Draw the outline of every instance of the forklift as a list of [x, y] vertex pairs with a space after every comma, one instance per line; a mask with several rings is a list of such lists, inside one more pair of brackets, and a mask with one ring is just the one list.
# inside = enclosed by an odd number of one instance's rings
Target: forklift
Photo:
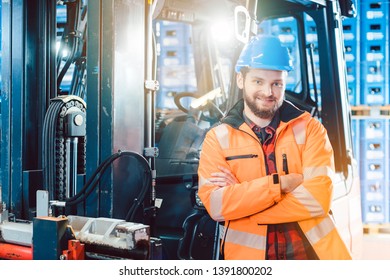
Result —
[[356, 9], [352, 0], [154, 0], [89, 0], [12, 0], [1, 3], [1, 67], [0, 232], [0, 259], [131, 259], [210, 260], [218, 258], [219, 233], [217, 223], [211, 219], [197, 195], [198, 183], [197, 170], [204, 136], [242, 96], [236, 85], [234, 66], [243, 46], [256, 34], [276, 35], [291, 52], [295, 70], [290, 72], [287, 80], [286, 99], [320, 120], [326, 128], [334, 150], [336, 174], [334, 182], [332, 213], [336, 225], [354, 259], [360, 259], [363, 235], [361, 215], [360, 184], [351, 131], [351, 110], [349, 106], [342, 22], [344, 18], [355, 17]]

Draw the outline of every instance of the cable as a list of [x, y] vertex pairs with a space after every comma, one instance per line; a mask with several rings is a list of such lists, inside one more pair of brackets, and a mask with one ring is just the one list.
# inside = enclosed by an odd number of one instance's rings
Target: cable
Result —
[[123, 156], [128, 156], [136, 159], [145, 169], [143, 182], [141, 191], [138, 197], [135, 198], [132, 205], [128, 211], [126, 217], [126, 221], [130, 221], [134, 219], [136, 211], [144, 200], [148, 190], [151, 185], [152, 179], [152, 174], [151, 169], [148, 162], [144, 157], [139, 154], [135, 152], [129, 151], [120, 151], [110, 156], [101, 163], [85, 185], [83, 187], [76, 195], [66, 200], [66, 204], [70, 206], [75, 205], [85, 200], [88, 196], [96, 187], [100, 179], [104, 172], [110, 165], [114, 161], [119, 158]]
[[118, 153], [112, 155], [101, 163], [95, 171], [88, 181], [78, 193], [72, 197], [67, 199], [66, 202], [70, 204], [74, 201], [77, 200], [78, 202], [76, 203], [79, 203], [78, 198], [80, 198], [85, 193], [89, 194], [91, 192], [89, 191], [87, 192], [89, 185], [95, 180], [96, 176], [100, 175], [99, 176], [97, 180], [99, 180], [101, 175], [100, 171], [103, 169], [105, 170], [109, 164], [119, 157]]
[[148, 190], [147, 186], [150, 186], [151, 184], [151, 176], [148, 176], [146, 182], [145, 180], [142, 189], [142, 191], [138, 197], [134, 199], [132, 206], [128, 211], [128, 212], [125, 218], [126, 221], [133, 221], [135, 216], [136, 212], [142, 203], [143, 202]]
[[[78, 34], [78, 27], [80, 19], [80, 9], [82, 2], [79, 0], [74, 3], [67, 3], [67, 14], [74, 11], [75, 15], [71, 23], [67, 26], [72, 30], [65, 29], [64, 32], [68, 32], [67, 36], [63, 36], [63, 38], [67, 38], [68, 40], [72, 39], [71, 42], [71, 49], [64, 66], [60, 72], [57, 77], [57, 88], [59, 89], [63, 79], [70, 66], [73, 62], [79, 46], [79, 37], [83, 35]], [[58, 65], [59, 65], [62, 59], [62, 54], [59, 54], [59, 58]], [[57, 71], [58, 73], [59, 67]]]
[[65, 75], [73, 61], [77, 46], [78, 42], [78, 38], [76, 36], [72, 36], [73, 40], [72, 48], [71, 49], [68, 59], [67, 59], [65, 64], [62, 69], [57, 78], [57, 88], [60, 88], [61, 83]]

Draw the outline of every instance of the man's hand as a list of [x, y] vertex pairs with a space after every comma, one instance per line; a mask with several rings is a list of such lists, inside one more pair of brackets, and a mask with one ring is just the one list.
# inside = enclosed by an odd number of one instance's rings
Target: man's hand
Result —
[[[221, 166], [217, 167], [222, 171], [218, 172], [211, 173], [212, 177], [208, 179], [211, 183], [215, 185], [220, 187], [224, 187], [235, 184], [239, 183], [238, 179], [235, 176], [229, 169], [228, 169]], [[280, 176], [280, 181], [281, 191], [284, 193], [288, 193], [292, 191], [297, 187], [303, 182], [303, 175], [296, 173], [290, 173], [292, 174], [284, 175]]]
[[213, 176], [207, 180], [211, 181], [210, 182], [217, 186], [222, 187], [223, 187], [236, 184], [239, 183], [239, 182], [233, 173], [228, 169], [221, 166], [218, 167], [221, 172], [215, 172], [211, 174]]
[[280, 181], [281, 191], [284, 193], [289, 193], [291, 192], [303, 182], [303, 175], [301, 174], [295, 173], [291, 173], [289, 174], [280, 176]]

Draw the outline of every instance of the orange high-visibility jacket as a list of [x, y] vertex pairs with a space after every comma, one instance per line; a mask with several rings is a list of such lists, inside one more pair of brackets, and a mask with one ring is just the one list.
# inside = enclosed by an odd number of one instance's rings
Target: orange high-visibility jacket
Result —
[[[332, 179], [334, 172], [334, 164], [333, 151], [325, 129], [322, 124], [308, 113], [300, 110], [285, 100], [280, 110], [280, 124], [276, 131], [275, 150], [276, 167], [279, 175], [283, 175], [283, 157], [287, 158], [288, 172], [303, 174], [304, 179], [303, 183], [290, 193], [282, 195], [278, 178], [275, 174], [267, 175], [263, 150], [258, 138], [251, 129], [244, 121], [242, 115], [244, 104], [242, 99], [229, 112], [219, 125], [212, 128], [207, 134], [202, 148], [198, 172], [199, 176], [199, 187], [198, 194], [212, 218], [224, 224], [221, 234], [221, 247], [224, 259], [265, 259], [266, 248], [267, 224], [275, 224], [291, 222], [297, 222], [320, 259], [351, 259], [350, 253], [340, 236], [329, 213], [332, 199]], [[240, 183], [224, 187], [219, 187], [211, 184], [208, 180], [213, 172], [220, 172], [218, 166], [228, 167]]]

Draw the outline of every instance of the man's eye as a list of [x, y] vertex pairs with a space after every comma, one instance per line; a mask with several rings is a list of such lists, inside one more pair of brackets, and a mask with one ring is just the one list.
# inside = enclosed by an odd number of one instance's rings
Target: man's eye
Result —
[[273, 86], [278, 87], [283, 87], [283, 84], [281, 83], [274, 83]]

